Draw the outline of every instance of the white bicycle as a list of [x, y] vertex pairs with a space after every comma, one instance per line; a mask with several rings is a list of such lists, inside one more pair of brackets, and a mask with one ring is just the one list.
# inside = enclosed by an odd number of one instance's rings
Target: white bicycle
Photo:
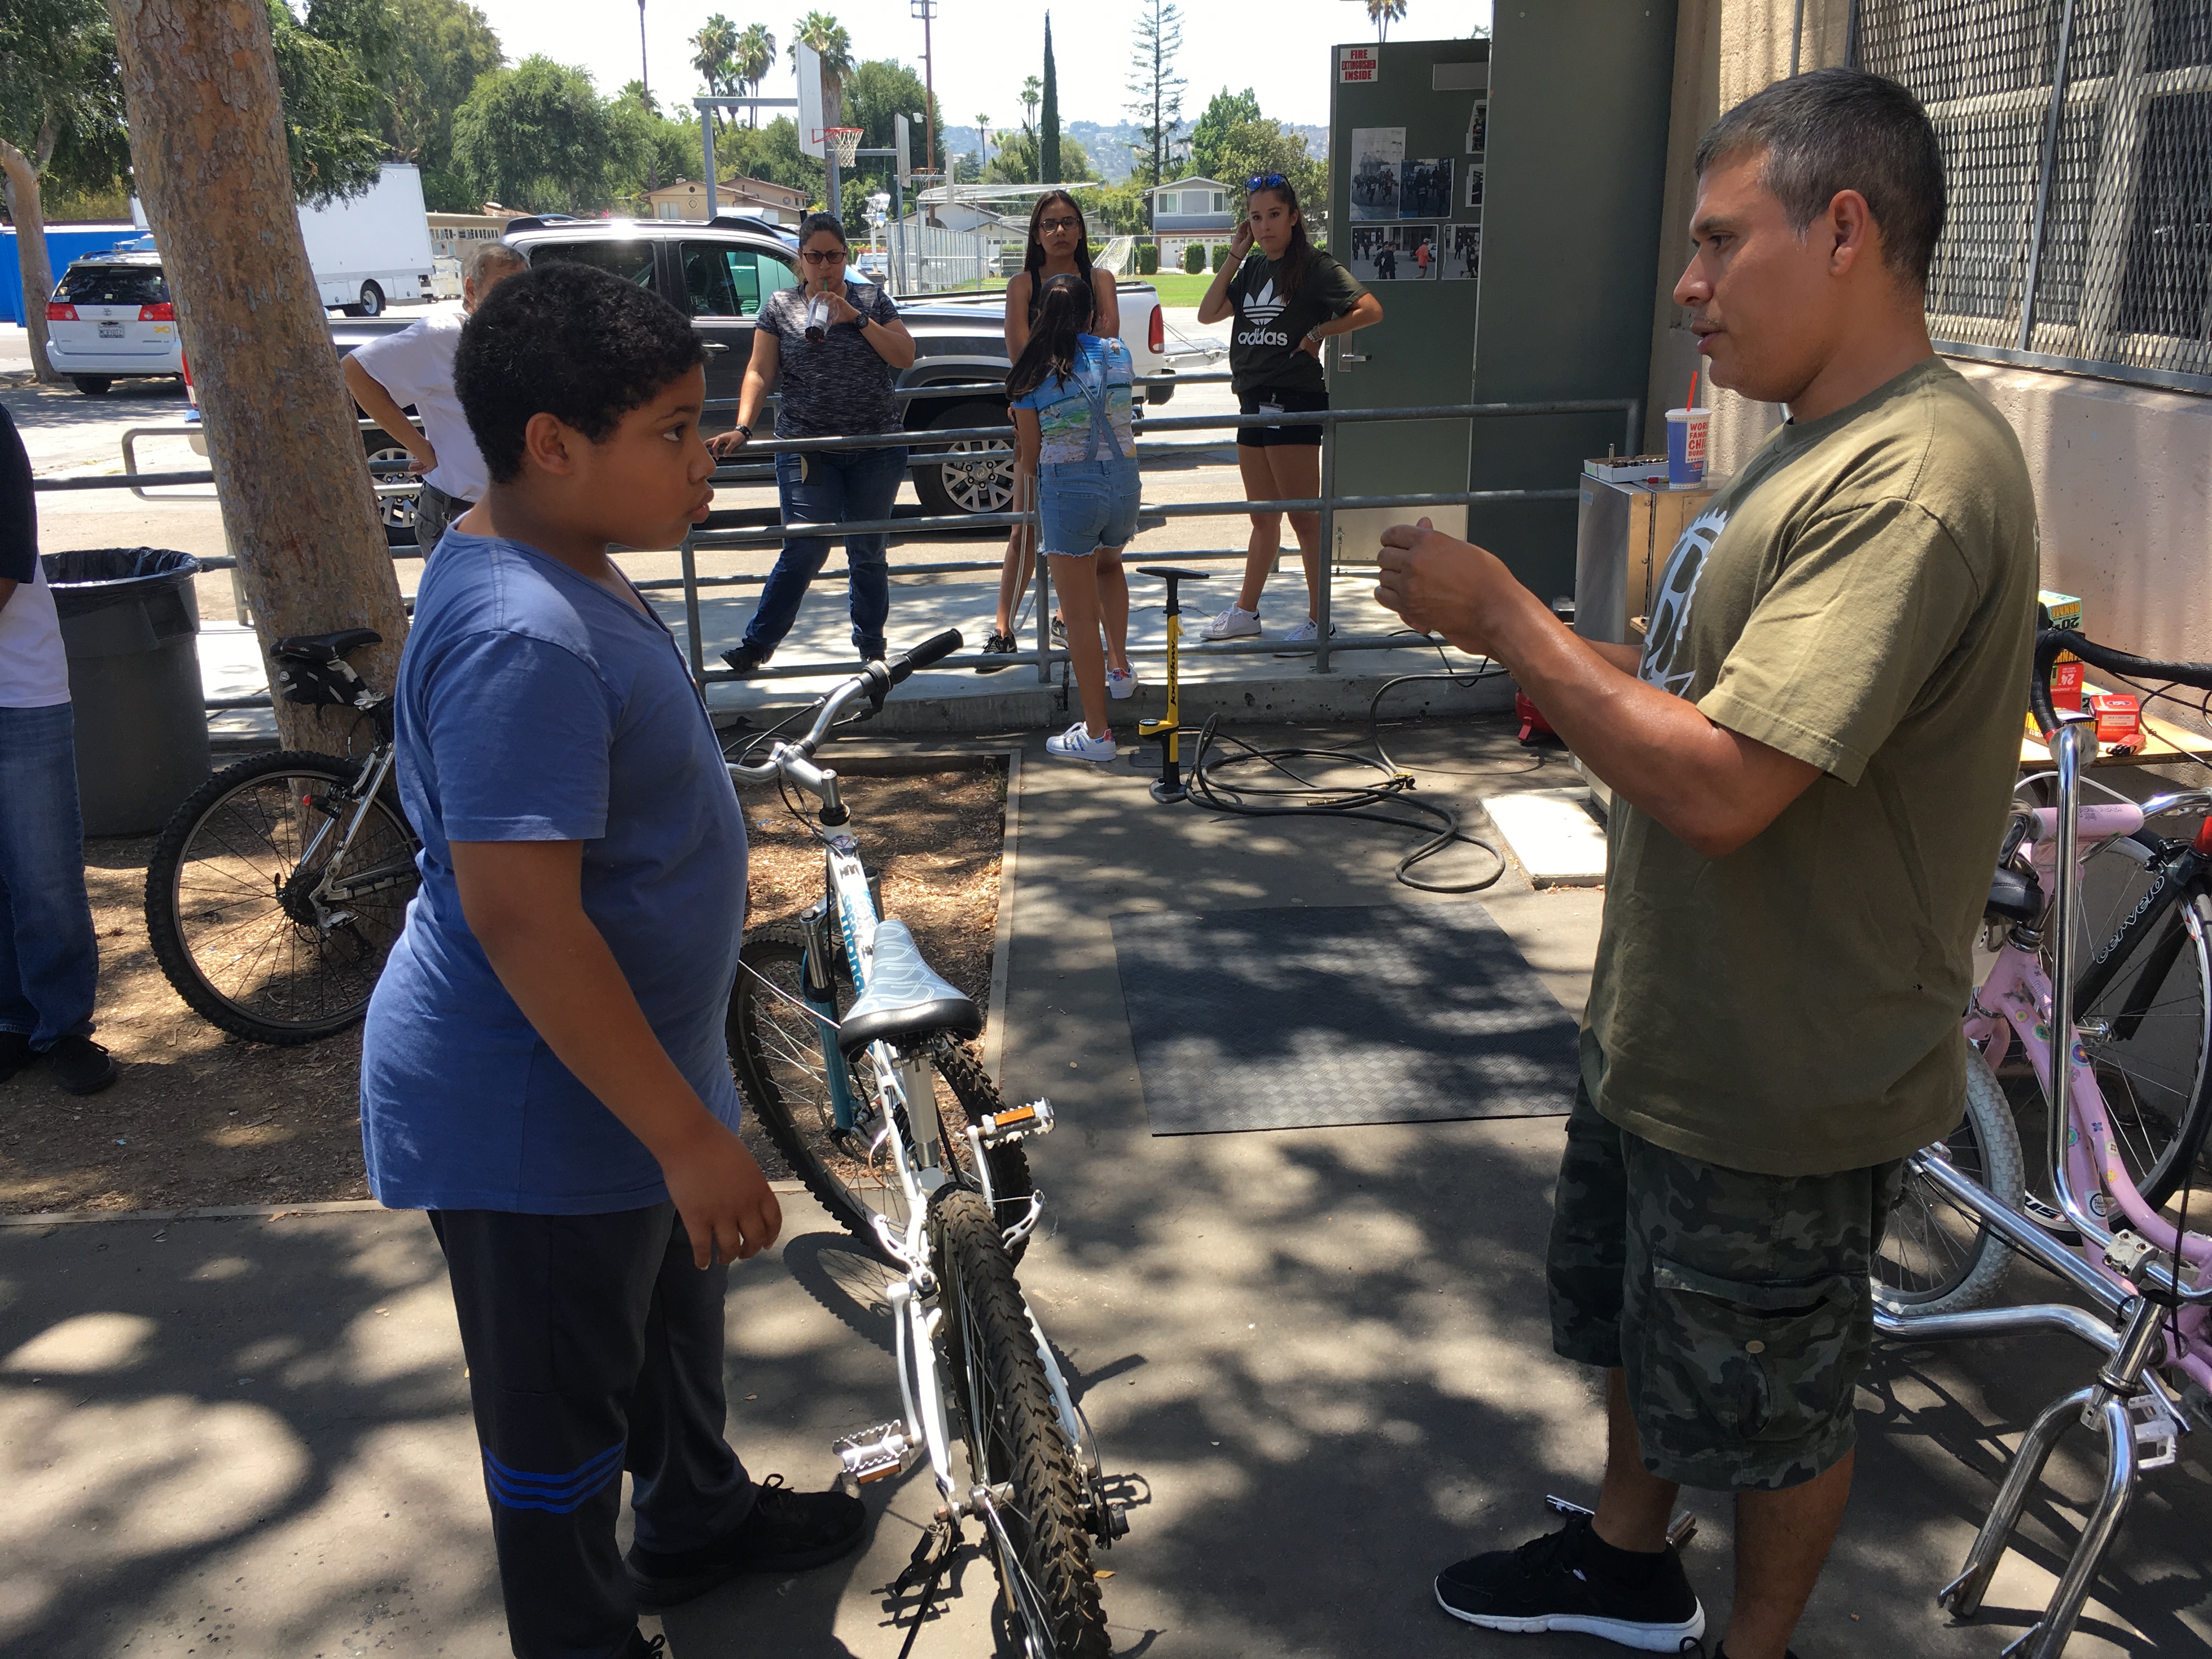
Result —
[[[728, 1021], [729, 1054], [744, 1099], [805, 1183], [842, 1224], [903, 1274], [889, 1285], [903, 1415], [836, 1442], [842, 1465], [861, 1485], [896, 1475], [926, 1455], [940, 1496], [947, 1555], [965, 1518], [981, 1522], [1024, 1659], [1103, 1659], [1111, 1650], [1091, 1555], [1127, 1531], [1123, 1505], [1111, 1495], [1088, 1424], [1015, 1277], [1015, 1263], [1043, 1210], [1022, 1146], [1054, 1123], [1048, 1100], [1006, 1109], [970, 1045], [983, 1021], [973, 1001], [930, 969], [905, 924], [882, 916], [835, 774], [811, 758], [856, 700], [878, 708], [891, 686], [960, 647], [961, 635], [948, 630], [892, 663], [872, 663], [824, 697], [806, 734], [794, 743], [773, 738], [765, 761], [730, 765], [732, 781], [794, 787], [820, 804], [813, 814], [791, 805], [824, 848], [825, 894], [795, 922], [748, 930]], [[952, 1414], [957, 1412], [963, 1468], [955, 1474]]]

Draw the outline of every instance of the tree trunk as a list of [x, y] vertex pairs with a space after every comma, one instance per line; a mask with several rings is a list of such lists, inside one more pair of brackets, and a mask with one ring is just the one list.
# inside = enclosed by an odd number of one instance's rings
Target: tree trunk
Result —
[[[224, 524], [264, 654], [278, 637], [361, 626], [376, 630], [385, 643], [352, 659], [380, 690], [391, 690], [407, 623], [392, 562], [379, 521], [363, 446], [299, 230], [268, 14], [259, 0], [111, 0], [137, 185], [165, 266], [199, 398]], [[278, 698], [274, 705], [284, 746], [342, 753], [365, 748], [372, 738], [349, 711], [303, 708]]]
[[0, 175], [4, 175], [5, 195], [11, 219], [18, 230], [18, 251], [27, 329], [35, 380], [52, 384], [59, 380], [49, 357], [46, 306], [52, 288], [51, 263], [46, 238], [40, 180], [28, 159], [5, 139], [0, 139]]

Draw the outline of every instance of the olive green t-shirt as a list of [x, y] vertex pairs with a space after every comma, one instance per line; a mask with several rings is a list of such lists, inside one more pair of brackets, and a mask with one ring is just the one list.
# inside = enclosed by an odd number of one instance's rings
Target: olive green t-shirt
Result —
[[2014, 432], [1954, 369], [1930, 357], [1845, 410], [1778, 431], [1680, 538], [1655, 589], [1640, 673], [1725, 727], [1820, 768], [1821, 775], [1764, 830], [1732, 854], [1707, 860], [1625, 799], [1615, 801], [1602, 931], [1583, 1042], [1586, 1079], [1605, 1117], [1658, 1146], [1728, 1167], [1782, 1175], [1826, 1173], [1879, 1164], [1944, 1136], [1960, 1121], [1965, 1086], [1960, 1022], [1970, 987], [1972, 945], [2015, 780], [2030, 666], [2038, 565], [2034, 498]]

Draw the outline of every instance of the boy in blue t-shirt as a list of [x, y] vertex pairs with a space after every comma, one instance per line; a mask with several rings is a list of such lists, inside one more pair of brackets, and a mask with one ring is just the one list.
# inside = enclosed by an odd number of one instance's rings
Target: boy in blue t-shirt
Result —
[[[512, 1645], [520, 1659], [647, 1654], [635, 1613], [688, 1600], [738, 1572], [797, 1571], [848, 1553], [866, 1531], [857, 1498], [754, 1484], [724, 1438], [723, 1305], [727, 1266], [773, 1243], [781, 1225], [777, 1201], [742, 1141], [723, 1031], [744, 924], [746, 854], [743, 820], [716, 738], [672, 635], [605, 555], [610, 544], [665, 548], [707, 515], [714, 463], [699, 436], [704, 354], [688, 320], [660, 299], [599, 270], [562, 262], [507, 279], [472, 316], [457, 351], [455, 384], [492, 482], [426, 570], [398, 678], [398, 779], [404, 805], [422, 841], [421, 889], [370, 1004], [362, 1063], [364, 1137], [371, 1190], [387, 1206], [427, 1210], [447, 1259], [466, 1358]], [[615, 1542], [623, 1469], [632, 1473], [636, 1543], [625, 1560]]]

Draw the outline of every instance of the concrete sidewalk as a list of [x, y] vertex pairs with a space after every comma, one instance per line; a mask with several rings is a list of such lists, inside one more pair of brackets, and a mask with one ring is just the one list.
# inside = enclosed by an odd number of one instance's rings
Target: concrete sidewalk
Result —
[[[1146, 1120], [1109, 928], [1120, 911], [1433, 902], [1390, 880], [1405, 836], [1376, 825], [1232, 818], [1152, 805], [1134, 765], [1095, 770], [1049, 762], [1031, 738], [1020, 775], [1004, 1081], [1010, 1099], [1051, 1094], [1062, 1127], [1031, 1150], [1049, 1221], [1021, 1270], [1042, 1321], [1071, 1361], [1110, 1470], [1133, 1474], [1146, 1492], [1103, 1589], [1119, 1652], [1152, 1656], [1595, 1656], [1621, 1651], [1590, 1638], [1495, 1637], [1449, 1621], [1430, 1601], [1429, 1576], [1449, 1559], [1543, 1530], [1545, 1492], [1591, 1500], [1603, 1446], [1593, 1377], [1550, 1355], [1540, 1267], [1561, 1121], [1544, 1119], [1153, 1139]], [[457, 1340], [438, 1254], [420, 1218], [367, 1212], [290, 1218], [0, 1227], [0, 1462], [13, 1503], [0, 1508], [0, 1649], [45, 1656], [238, 1654], [289, 1659], [388, 1652], [490, 1659], [505, 1651]], [[2055, 1339], [1882, 1353], [1864, 1391], [1859, 1490], [1834, 1560], [1794, 1646], [1800, 1656], [1995, 1656], [2046, 1598], [2092, 1480], [2069, 1441], [1978, 1623], [1952, 1628], [1934, 1607], [2033, 1411], [2090, 1373], [2087, 1352]], [[896, 1409], [880, 1276], [804, 1198], [787, 1197], [785, 1241], [734, 1276], [730, 1318], [732, 1437], [756, 1470], [819, 1485], [832, 1436]], [[668, 1617], [677, 1659], [898, 1653], [880, 1590], [904, 1564], [933, 1500], [921, 1473], [872, 1495], [883, 1516], [865, 1556], [812, 1575], [733, 1585]], [[2212, 1495], [2200, 1455], [2148, 1479], [2070, 1651], [2076, 1659], [2204, 1651], [2212, 1632]], [[1484, 794], [1571, 786], [1559, 759], [1519, 750], [1502, 726], [1434, 724], [1386, 734], [1426, 796], [1474, 810]], [[1583, 1001], [1602, 895], [1533, 888], [1512, 870], [1480, 898], [1566, 1006]], [[971, 1559], [945, 1613], [915, 1643], [921, 1657], [992, 1652], [992, 1576]], [[1718, 1632], [1729, 1594], [1728, 1504], [1693, 1496], [1704, 1528], [1686, 1559]], [[1483, 855], [1465, 850], [1425, 867], [1440, 878], [1480, 873]]]

